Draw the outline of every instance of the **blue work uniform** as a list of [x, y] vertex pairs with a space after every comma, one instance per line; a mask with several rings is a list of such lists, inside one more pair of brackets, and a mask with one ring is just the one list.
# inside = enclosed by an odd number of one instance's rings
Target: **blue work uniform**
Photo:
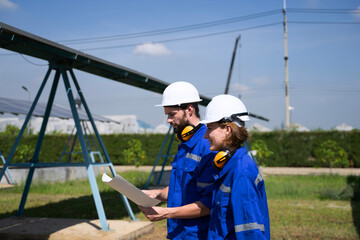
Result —
[[228, 161], [220, 172], [215, 178], [212, 206], [210, 220], [208, 239], [270, 239], [270, 228], [268, 208], [264, 182], [256, 164], [253, 160], [247, 153], [245, 146], [238, 149], [232, 157]]
[[[214, 181], [213, 177], [216, 170], [211, 166], [211, 162], [214, 157], [215, 153], [210, 151], [210, 146], [208, 140], [203, 138], [206, 131], [206, 126], [202, 125], [188, 141], [179, 144], [177, 153], [172, 164], [172, 168], [169, 186], [167, 204], [168, 207], [178, 207], [200, 201], [210, 209], [212, 192], [208, 190]], [[209, 224], [209, 216], [205, 216], [200, 218], [188, 219], [168, 219], [167, 222], [168, 233], [167, 238], [172, 239], [207, 239], [207, 236]]]

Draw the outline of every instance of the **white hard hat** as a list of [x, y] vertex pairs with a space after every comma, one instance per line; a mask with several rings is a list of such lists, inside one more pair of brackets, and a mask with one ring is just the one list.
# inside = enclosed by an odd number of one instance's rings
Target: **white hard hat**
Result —
[[250, 119], [246, 108], [242, 101], [236, 97], [230, 95], [222, 94], [224, 95], [219, 95], [213, 98], [207, 106], [205, 113], [205, 119], [200, 123], [208, 123], [217, 122], [221, 120], [230, 121], [237, 123], [239, 120], [243, 122], [245, 121], [249, 121]]
[[169, 106], [179, 105], [186, 103], [200, 102], [203, 99], [200, 99], [199, 94], [196, 88], [191, 84], [187, 82], [180, 81], [171, 84], [164, 90], [163, 94], [162, 103], [159, 105], [155, 105], [158, 106], [164, 106], [162, 107]]

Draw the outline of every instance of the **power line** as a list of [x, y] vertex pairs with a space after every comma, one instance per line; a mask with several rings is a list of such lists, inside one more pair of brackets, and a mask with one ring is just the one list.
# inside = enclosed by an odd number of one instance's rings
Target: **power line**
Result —
[[[97, 42], [118, 40], [151, 36], [160, 35], [178, 32], [194, 30], [198, 29], [205, 28], [238, 22], [267, 16], [277, 14], [282, 12], [282, 9], [277, 9], [269, 11], [254, 14], [237, 17], [208, 22], [202, 23], [169, 28], [148, 31], [133, 33], [112, 35], [108, 36], [96, 37], [84, 38], [68, 40], [61, 40], [57, 42], [72, 44], [79, 44]], [[313, 13], [318, 13], [325, 14], [332, 13], [343, 14], [356, 13], [360, 13], [360, 10], [348, 9], [309, 9], [297, 8], [287, 9], [288, 12]]]
[[48, 66], [48, 64], [38, 64], [31, 61], [26, 58], [23, 54], [19, 53], [20, 56], [26, 61], [31, 64], [38, 66]]
[[[168, 39], [164, 40], [155, 41], [153, 42], [160, 43], [172, 42], [181, 41], [195, 39], [200, 38], [211, 37], [213, 36], [227, 34], [236, 32], [245, 31], [261, 28], [273, 26], [274, 25], [283, 24], [283, 22], [278, 21], [280, 22], [276, 22], [250, 27], [225, 31], [199, 35], [185, 37]], [[83, 51], [103, 50], [105, 49], [124, 48], [137, 46], [143, 44], [143, 42], [139, 42], [135, 43], [119, 45], [103, 47], [88, 48], [79, 50]], [[359, 22], [329, 22], [311, 21], [313, 22], [305, 21], [288, 21], [288, 23], [301, 24], [360, 24], [360, 20]]]
[[[254, 29], [267, 27], [275, 25], [282, 24], [282, 22], [275, 22], [273, 23], [272, 23], [261, 25], [250, 27], [225, 31], [212, 33], [200, 35], [184, 37], [180, 38], [167, 39], [165, 40], [155, 41], [153, 42], [160, 43], [171, 42], [187, 40], [199, 38], [209, 37], [219, 35], [237, 32], [241, 31], [245, 31]], [[143, 42], [139, 43], [136, 43], [120, 45], [104, 47], [89, 48], [85, 49], [80, 49], [81, 51], [100, 50], [106, 49], [121, 48], [137, 46], [143, 44]]]
[[331, 21], [288, 21], [288, 23], [301, 24], [360, 24], [360, 21], [351, 22], [347, 22]]
[[67, 40], [62, 40], [57, 42], [77, 44], [82, 43], [87, 43], [105, 41], [121, 40], [122, 39], [136, 38], [150, 36], [166, 34], [177, 32], [187, 31], [216, 26], [233, 23], [263, 17], [275, 14], [281, 13], [281, 9], [276, 9], [278, 10], [274, 10], [243, 16], [237, 17], [220, 20], [202, 23], [182, 26], [155, 30], [140, 32], [136, 33], [122, 34], [106, 36], [98, 37], [86, 38]]
[[360, 9], [316, 9], [298, 8], [287, 8], [287, 12], [292, 12], [309, 13], [314, 13], [331, 14], [343, 14], [360, 13]]
[[[149, 31], [134, 33], [99, 37], [68, 40], [58, 41], [61, 42], [70, 44], [91, 43], [105, 41], [109, 41], [126, 39], [158, 35], [193, 30], [237, 22], [271, 15], [281, 13], [281, 9], [273, 10], [244, 16], [214, 21], [171, 28], [161, 29]], [[249, 30], [259, 28], [267, 27], [278, 24], [282, 24], [282, 22], [274, 22], [272, 23], [244, 28], [206, 34], [185, 37], [156, 41], [152, 42], [162, 43], [180, 41], [201, 38], [209, 37], [236, 32]], [[360, 10], [344, 9], [309, 9], [293, 8], [286, 11], [308, 13], [337, 13], [341, 14], [356, 13], [360, 14]], [[350, 22], [328, 21], [287, 21], [291, 24], [360, 24], [360, 21]], [[143, 42], [139, 43], [134, 43], [112, 46], [91, 48], [79, 49], [87, 51], [107, 49], [133, 47], [143, 44]], [[16, 55], [9, 53], [0, 54], [0, 56]]]

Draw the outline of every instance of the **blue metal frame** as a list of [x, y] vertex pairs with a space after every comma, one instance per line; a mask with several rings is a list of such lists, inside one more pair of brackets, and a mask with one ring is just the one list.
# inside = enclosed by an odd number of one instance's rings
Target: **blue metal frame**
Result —
[[58, 161], [59, 163], [61, 162], [63, 157], [65, 154], [69, 154], [68, 159], [68, 163], [70, 163], [71, 159], [71, 155], [72, 155], [75, 143], [76, 137], [76, 135], [75, 135], [71, 148], [70, 152], [66, 152], [68, 146], [74, 134], [75, 129], [76, 127], [74, 126], [69, 136], [62, 152]]
[[170, 142], [168, 146], [166, 154], [163, 154], [163, 150], [168, 140], [168, 138], [172, 129], [172, 128], [170, 125], [167, 133], [165, 137], [161, 147], [154, 164], [152, 170], [146, 183], [144, 187], [146, 189], [149, 187], [150, 183], [152, 177], [159, 160], [162, 157], [164, 157], [164, 161], [163, 162], [161, 171], [158, 179], [156, 184], [158, 185], [160, 183], [163, 173], [168, 157], [174, 157], [174, 155], [169, 155], [170, 150], [172, 145], [175, 134], [173, 131], [172, 135], [170, 139]]
[[258, 165], [258, 163], [255, 155], [252, 154], [251, 147], [250, 145], [246, 140], [245, 145], [245, 146], [249, 156], [254, 160], [257, 165]]
[[[7, 166], [6, 171], [8, 174], [9, 179], [11, 184], [15, 184], [10, 172], [9, 168]], [[3, 164], [5, 164], [5, 159], [0, 149], [0, 157], [2, 160]]]
[[[25, 120], [8, 157], [4, 164], [3, 168], [0, 173], [0, 182], [6, 169], [10, 166], [29, 168], [29, 172], [26, 181], [18, 211], [16, 215], [18, 216], [22, 216], [34, 173], [36, 168], [50, 167], [77, 166], [87, 167], [86, 168], [96, 207], [102, 230], [109, 230], [107, 223], [106, 217], [101, 199], [94, 172], [93, 167], [109, 167], [113, 176], [115, 177], [116, 173], [96, 126], [79, 85], [71, 68], [69, 68], [62, 64], [50, 64], [48, 70]], [[49, 163], [45, 162], [41, 163], [38, 160], [48, 121], [55, 96], [59, 81], [61, 75], [62, 76], [67, 95], [77, 131], [76, 136], [79, 140], [84, 159], [84, 163], [59, 163]], [[53, 83], [46, 108], [42, 124], [31, 162], [27, 163], [10, 163], [31, 116], [40, 97], [52, 70], [56, 71]], [[87, 114], [93, 128], [102, 152], [105, 157], [106, 162], [98, 163], [94, 161], [90, 161], [90, 157], [82, 127], [76, 107], [72, 88], [66, 71], [69, 71]], [[120, 194], [131, 220], [137, 220], [134, 215], [129, 203], [126, 197]]]
[[38, 101], [45, 86], [50, 74], [52, 70], [50, 66], [49, 68], [42, 83], [36, 96], [27, 116], [19, 133], [12, 148], [8, 157], [1, 172], [0, 173], [0, 180], [1, 180], [4, 174], [5, 170], [10, 164], [11, 159], [12, 159], [16, 149], [19, 143], [27, 125], [32, 114]]
[[46, 128], [54, 99], [57, 87], [59, 81], [60, 73], [57, 71], [55, 75], [54, 80], [49, 97], [42, 123], [35, 148], [35, 150], [32, 158], [30, 167], [25, 185], [19, 208], [17, 214], [15, 215], [20, 216], [22, 216], [24, 208], [27, 198], [30, 187], [35, 169], [35, 165], [34, 164], [38, 162], [38, 158], [42, 144], [45, 133]]
[[[97, 138], [101, 149], [105, 157], [106, 162], [111, 164], [109, 166], [113, 176], [115, 177], [116, 173], [114, 168], [111, 162], [110, 158], [101, 138], [101, 137], [97, 129], [89, 109], [79, 85], [77, 80], [71, 68], [69, 71], [71, 75], [76, 88], [80, 97], [82, 103], [87, 114], [94, 131], [95, 134]], [[127, 211], [129, 215], [132, 220], [137, 220], [134, 215], [131, 208], [127, 198], [121, 194], [120, 195], [123, 201]]]

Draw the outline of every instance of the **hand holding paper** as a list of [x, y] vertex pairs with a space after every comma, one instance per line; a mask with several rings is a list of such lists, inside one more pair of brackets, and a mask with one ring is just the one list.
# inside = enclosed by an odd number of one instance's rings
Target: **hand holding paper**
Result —
[[151, 198], [144, 193], [139, 189], [132, 184], [127, 181], [123, 178], [121, 176], [117, 175], [113, 178], [109, 177], [108, 175], [104, 173], [101, 180], [122, 194], [135, 203], [141, 206], [147, 207], [151, 207], [156, 205], [161, 202], [160, 201], [156, 199]]

